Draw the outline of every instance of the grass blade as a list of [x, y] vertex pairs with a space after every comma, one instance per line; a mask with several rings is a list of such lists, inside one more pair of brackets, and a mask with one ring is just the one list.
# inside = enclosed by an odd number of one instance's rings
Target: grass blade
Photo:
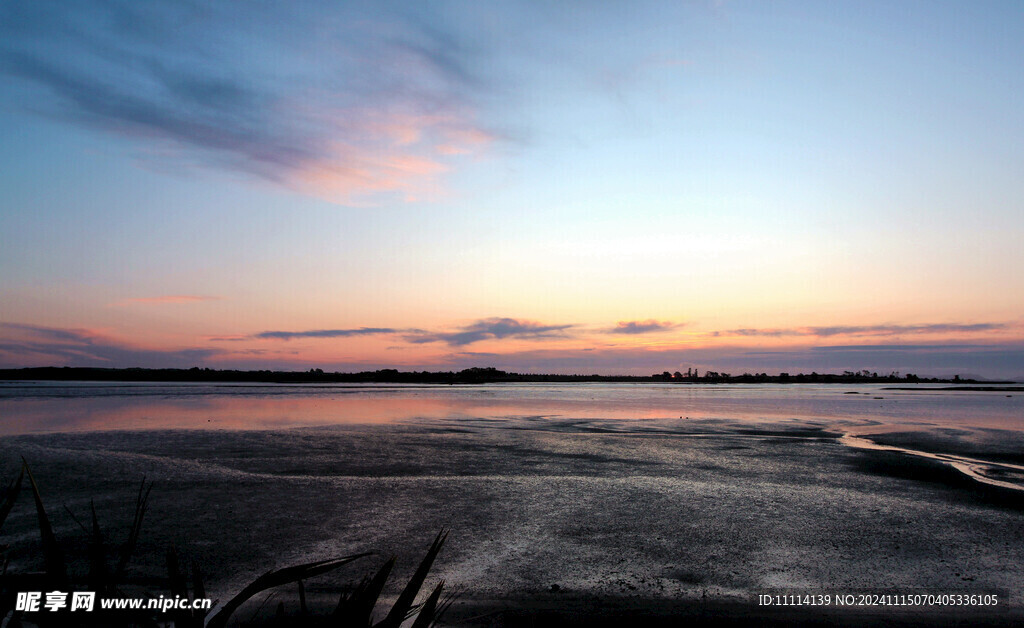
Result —
[[444, 598], [438, 606], [433, 618], [433, 625], [437, 625], [441, 620], [445, 614], [454, 603], [462, 594], [464, 591], [457, 587], [454, 589], [450, 589], [446, 594]]
[[448, 534], [447, 530], [442, 529], [437, 536], [413, 576], [384, 620], [378, 624], [376, 628], [399, 628], [413, 605], [415, 598], [425, 579]]
[[72, 520], [84, 533], [88, 535], [90, 531], [77, 517], [66, 504], [63, 507], [66, 513]]
[[141, 530], [142, 522], [147, 507], [149, 495], [153, 485], [151, 481], [147, 489], [145, 477], [143, 477], [137, 497], [133, 520], [128, 539], [122, 547], [121, 555], [115, 573], [115, 581], [120, 582], [126, 569], [131, 556], [134, 552], [138, 539]]
[[238, 594], [226, 603], [222, 609], [210, 619], [207, 628], [224, 628], [231, 615], [246, 601], [254, 595], [267, 589], [325, 573], [369, 554], [362, 553], [354, 555], [299, 565], [268, 572], [258, 578], [247, 586]]
[[67, 573], [63, 554], [53, 532], [49, 519], [46, 514], [38, 488], [31, 471], [26, 460], [23, 457], [23, 469], [28, 477], [36, 506], [44, 558], [45, 570], [49, 578], [57, 585], [67, 581]]
[[[188, 599], [187, 572], [182, 569], [175, 547], [169, 547], [166, 554], [166, 560], [169, 582], [169, 591], [175, 597], [181, 599]], [[202, 616], [190, 609], [174, 609], [166, 612], [166, 617], [178, 628], [202, 628]]]
[[334, 614], [337, 623], [344, 626], [368, 626], [376, 603], [396, 562], [396, 558], [392, 556], [381, 568], [371, 580], [364, 580], [348, 598], [341, 601]]
[[0, 505], [0, 528], [1, 528], [11, 510], [20, 491], [25, 471], [24, 465], [16, 480], [6, 489], [3, 501]]
[[428, 598], [423, 604], [411, 628], [429, 628], [438, 614], [438, 602], [441, 596], [444, 583], [443, 579], [435, 588]]
[[[256, 618], [269, 601], [276, 596], [277, 592], [270, 592], [255, 610], [246, 624], [252, 624]], [[284, 617], [284, 604], [282, 600], [278, 605], [276, 615], [279, 617]], [[236, 622], [236, 627], [240, 623]]]

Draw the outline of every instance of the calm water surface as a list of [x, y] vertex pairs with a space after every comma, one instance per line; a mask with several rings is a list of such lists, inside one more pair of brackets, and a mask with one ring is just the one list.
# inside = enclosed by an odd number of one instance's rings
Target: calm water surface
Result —
[[581, 384], [406, 385], [275, 385], [259, 384], [0, 382], [0, 435], [111, 430], [200, 429], [265, 429], [375, 423], [398, 423], [435, 420], [524, 418], [645, 420], [660, 419], [798, 420], [833, 425], [852, 433], [935, 428], [978, 428], [1024, 431], [1024, 393], [956, 390], [886, 390], [888, 385], [763, 385]]
[[[371, 549], [411, 570], [438, 528], [454, 530], [434, 574], [469, 592], [463, 600], [555, 598], [549, 587], [559, 583], [563, 595], [648, 600], [748, 600], [753, 593], [775, 588], [823, 592], [866, 590], [991, 593], [1024, 591], [1024, 468], [1024, 391], [889, 390], [880, 385], [509, 384], [462, 386], [183, 384], [0, 382], [0, 459], [4, 478], [14, 478], [23, 456], [30, 460], [61, 539], [82, 535], [70, 512], [86, 518], [95, 502], [103, 527], [118, 531], [130, 518], [140, 477], [157, 483], [134, 573], [140, 578], [161, 578], [166, 547], [174, 545], [200, 561], [217, 597], [224, 599], [267, 569]], [[37, 570], [35, 508], [26, 501], [13, 510], [4, 527], [6, 541], [22, 549], [11, 570]], [[1008, 613], [1024, 621], [1024, 603], [1011, 595]], [[375, 562], [336, 576], [358, 580]], [[968, 616], [984, 625], [988, 609]]]

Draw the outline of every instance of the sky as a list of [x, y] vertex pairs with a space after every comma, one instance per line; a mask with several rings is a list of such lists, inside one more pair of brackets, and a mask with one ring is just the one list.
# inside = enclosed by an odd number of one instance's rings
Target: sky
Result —
[[1017, 2], [858, 2], [697, 0], [690, 2], [222, 2], [101, 0], [7, 0], [0, 13], [0, 367], [44, 366], [177, 367], [352, 371], [384, 368], [446, 370], [488, 365], [517, 372], [640, 374], [695, 368], [729, 373], [870, 371], [1024, 379], [1024, 38], [1024, 4]]

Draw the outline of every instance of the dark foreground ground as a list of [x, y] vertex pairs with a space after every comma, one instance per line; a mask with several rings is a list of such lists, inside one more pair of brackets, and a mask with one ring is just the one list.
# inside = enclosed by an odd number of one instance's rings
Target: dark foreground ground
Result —
[[[578, 421], [523, 417], [517, 419], [432, 421], [415, 424], [241, 432], [219, 431], [116, 432], [9, 437], [0, 441], [4, 478], [14, 478], [21, 455], [31, 463], [58, 537], [79, 561], [70, 567], [84, 571], [83, 534], [68, 512], [85, 521], [93, 498], [101, 524], [115, 540], [126, 534], [139, 481], [144, 476], [156, 482], [131, 576], [140, 585], [157, 587], [164, 575], [164, 553], [170, 545], [202, 565], [212, 597], [224, 600], [270, 568], [365, 551], [380, 553], [306, 584], [312, 610], [333, 604], [337, 590], [374, 571], [391, 553], [398, 557], [392, 600], [440, 528], [453, 531], [426, 583], [429, 588], [440, 579], [462, 593], [447, 619], [471, 626], [621, 625], [628, 619], [639, 625], [801, 625], [1017, 625], [1024, 620], [1024, 502], [1015, 491], [982, 487], [941, 463], [887, 451], [861, 451], [841, 445], [837, 426], [793, 421], [755, 424], [724, 421]], [[857, 594], [867, 592], [999, 595], [997, 607], [764, 608], [756, 603], [758, 594]], [[11, 571], [39, 569], [39, 550], [34, 507], [22, 498], [4, 525], [3, 541], [11, 545]], [[297, 606], [295, 591], [286, 587], [237, 614], [264, 624], [280, 600], [290, 614]], [[986, 434], [1005, 461], [1024, 451], [1015, 432]], [[975, 438], [967, 448], [972, 455], [984, 454]], [[908, 447], [912, 436], [888, 437]]]

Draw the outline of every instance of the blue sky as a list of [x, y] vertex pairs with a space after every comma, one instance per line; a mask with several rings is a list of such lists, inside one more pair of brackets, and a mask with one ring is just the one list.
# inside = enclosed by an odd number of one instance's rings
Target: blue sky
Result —
[[[0, 365], [176, 365], [300, 368], [445, 368], [491, 364], [515, 370], [643, 372], [695, 367], [732, 371], [858, 369], [1024, 376], [1022, 321], [1022, 75], [1024, 8], [1016, 2], [726, 2], [678, 3], [373, 3], [9, 2], [0, 7], [0, 190]], [[393, 333], [317, 335], [304, 332], [388, 328]], [[467, 333], [476, 340], [463, 346], [443, 341]], [[644, 333], [614, 333], [621, 323]]]

